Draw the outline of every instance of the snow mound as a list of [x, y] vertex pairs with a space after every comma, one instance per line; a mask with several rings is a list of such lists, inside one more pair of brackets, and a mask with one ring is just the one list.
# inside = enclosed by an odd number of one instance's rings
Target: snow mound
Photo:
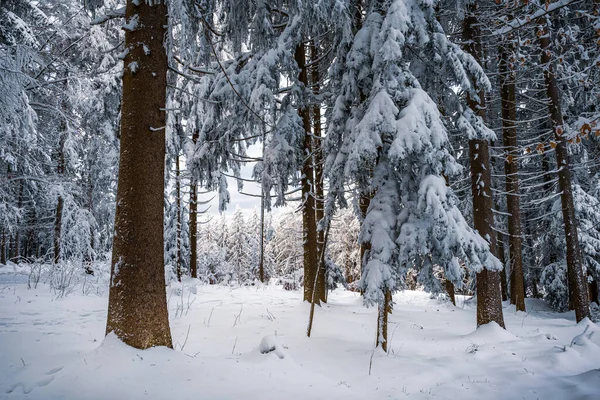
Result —
[[281, 359], [285, 358], [286, 356], [285, 346], [281, 344], [276, 336], [272, 335], [269, 335], [262, 338], [261, 342], [258, 348], [259, 352], [262, 354], [274, 353], [276, 355]]
[[488, 343], [505, 342], [519, 340], [519, 338], [515, 336], [506, 330], [501, 327], [495, 322], [491, 322], [484, 325], [479, 326], [475, 331], [465, 336], [467, 338], [473, 341], [477, 341], [479, 343]]

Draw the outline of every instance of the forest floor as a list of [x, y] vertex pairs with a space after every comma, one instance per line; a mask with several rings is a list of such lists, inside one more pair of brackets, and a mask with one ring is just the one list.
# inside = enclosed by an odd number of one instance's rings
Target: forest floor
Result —
[[[158, 348], [141, 351], [125, 346], [113, 336], [104, 337], [108, 297], [74, 292], [61, 299], [43, 283], [28, 291], [25, 277], [0, 273], [0, 398], [15, 399], [246, 399], [322, 400], [342, 399], [600, 399], [600, 326], [587, 320], [576, 325], [573, 315], [550, 312], [540, 300], [528, 300], [528, 313], [517, 312], [508, 304], [504, 308], [507, 331], [491, 324], [475, 330], [475, 304], [460, 296], [456, 307], [421, 292], [405, 291], [394, 296], [395, 306], [390, 321], [390, 352], [373, 351], [376, 309], [364, 307], [358, 293], [338, 290], [331, 293], [328, 304], [316, 309], [312, 338], [305, 337], [309, 305], [301, 301], [301, 293], [285, 291], [279, 286], [236, 288], [202, 285], [192, 281], [167, 288], [174, 349]], [[573, 339], [587, 328], [586, 335]]]

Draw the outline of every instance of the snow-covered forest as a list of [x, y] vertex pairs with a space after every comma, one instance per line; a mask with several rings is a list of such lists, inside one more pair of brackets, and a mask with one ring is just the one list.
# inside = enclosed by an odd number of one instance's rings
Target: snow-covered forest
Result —
[[600, 392], [600, 0], [0, 0], [0, 395], [10, 399], [148, 398], [267, 399], [408, 398], [421, 399], [597, 399]]

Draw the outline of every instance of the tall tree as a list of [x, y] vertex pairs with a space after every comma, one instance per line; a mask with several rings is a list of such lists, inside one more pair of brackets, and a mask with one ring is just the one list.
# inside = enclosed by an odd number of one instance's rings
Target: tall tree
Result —
[[[491, 169], [489, 149], [489, 137], [474, 137], [469, 139], [469, 150], [471, 174], [471, 184], [473, 199], [473, 212], [475, 229], [489, 242], [492, 253], [496, 253], [496, 236], [493, 230], [492, 195], [491, 188]], [[502, 301], [499, 271], [494, 268], [483, 268], [477, 275], [477, 326], [494, 321], [504, 328], [504, 321], [502, 311]], [[467, 5], [466, 14], [463, 23], [463, 38], [469, 52], [479, 63], [483, 59], [480, 30], [477, 18], [478, 10], [478, 1]], [[469, 94], [467, 101], [469, 108], [482, 121], [486, 120], [485, 91], [481, 88], [477, 94]]]
[[168, 61], [164, 42], [166, 31], [168, 10], [166, 2], [128, 0], [126, 7], [125, 44], [126, 48], [121, 115], [121, 143], [114, 237], [108, 312], [106, 333], [113, 332], [127, 344], [140, 349], [156, 346], [172, 347], [166, 298], [163, 253], [164, 174], [165, 164], [165, 111]]
[[[189, 215], [190, 257], [189, 263], [190, 273], [192, 278], [197, 278], [197, 262], [198, 218], [197, 208], [198, 196], [198, 190], [196, 177], [192, 175], [190, 179], [190, 192]], [[199, 134], [197, 129], [193, 131], [192, 139], [194, 146], [197, 143]]]
[[538, 33], [541, 50], [541, 61], [544, 66], [544, 76], [550, 117], [553, 127], [555, 143], [556, 161], [558, 168], [558, 183], [561, 194], [561, 199], [565, 238], [566, 242], [566, 254], [568, 283], [572, 305], [575, 310], [577, 323], [589, 315], [588, 295], [583, 273], [583, 258], [580, 250], [573, 197], [573, 191], [565, 131], [560, 102], [560, 94], [553, 65], [550, 33], [546, 25], [542, 25]]
[[[303, 225], [304, 261], [304, 301], [319, 303], [325, 300], [325, 284], [324, 279], [317, 275], [318, 265], [317, 226], [315, 207], [315, 195], [313, 159], [313, 148], [312, 129], [310, 115], [310, 109], [306, 103], [306, 98], [305, 95], [298, 111], [303, 123], [305, 133], [303, 147], [303, 161], [301, 175]], [[298, 78], [305, 88], [309, 88], [309, 83], [307, 70], [306, 47], [304, 43], [300, 43], [297, 47], [295, 53], [295, 60], [300, 70]]]
[[511, 288], [510, 293], [511, 303], [516, 305], [517, 311], [525, 311], [525, 291], [522, 254], [521, 218], [519, 194], [519, 180], [518, 161], [519, 153], [516, 122], [517, 115], [516, 90], [516, 71], [511, 67], [515, 61], [515, 57], [511, 43], [514, 39], [511, 35], [503, 39], [504, 43], [500, 46], [499, 77], [501, 96], [503, 139], [506, 154], [505, 165], [508, 224], [509, 259]]

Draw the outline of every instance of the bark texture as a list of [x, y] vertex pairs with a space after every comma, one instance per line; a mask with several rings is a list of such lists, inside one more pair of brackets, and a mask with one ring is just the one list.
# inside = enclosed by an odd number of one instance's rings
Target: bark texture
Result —
[[[197, 234], [198, 230], [197, 213], [197, 182], [196, 178], [192, 176], [191, 178], [190, 191], [189, 221], [190, 243], [190, 258], [189, 262], [190, 268], [190, 273], [192, 278], [197, 278]], [[196, 144], [199, 136], [199, 132], [195, 131], [192, 136], [193, 143]]]
[[540, 46], [542, 51], [541, 60], [544, 67], [544, 77], [549, 105], [549, 112], [553, 127], [556, 145], [555, 149], [558, 172], [558, 181], [561, 194], [562, 211], [566, 243], [568, 284], [572, 305], [575, 311], [577, 323], [589, 315], [588, 295], [583, 273], [582, 257], [578, 240], [577, 223], [573, 200], [572, 185], [566, 139], [564, 133], [562, 112], [560, 106], [560, 94], [551, 59], [551, 42], [548, 32], [545, 28], [540, 34]]
[[388, 352], [388, 323], [389, 315], [392, 310], [392, 296], [391, 291], [387, 290], [384, 296], [384, 303], [378, 307], [377, 339], [376, 340], [377, 346], [381, 346], [381, 347], [384, 352]]
[[498, 257], [503, 266], [503, 268], [500, 273], [501, 285], [502, 300], [506, 302], [509, 298], [508, 293], [507, 280], [506, 267], [505, 252], [504, 241], [501, 233], [498, 233], [497, 238]]
[[163, 251], [164, 180], [165, 158], [165, 117], [167, 58], [163, 41], [166, 33], [167, 9], [165, 2], [150, 5], [146, 2], [140, 2], [138, 7], [130, 0], [126, 4], [126, 17], [129, 22], [136, 14], [139, 18], [136, 31], [126, 31], [125, 44], [129, 52], [125, 58], [121, 115], [121, 141], [116, 214], [107, 324], [106, 333], [112, 332], [128, 345], [141, 349], [157, 346], [172, 347], [168, 316], [165, 285]]
[[3, 228], [2, 231], [0, 238], [0, 264], [1, 264], [5, 265], [7, 261], [6, 256], [6, 241], [7, 243], [6, 236], [6, 232]]
[[[325, 301], [324, 282], [317, 277], [318, 261], [316, 216], [315, 207], [313, 158], [312, 155], [313, 147], [311, 134], [312, 130], [311, 127], [310, 110], [304, 103], [298, 111], [303, 121], [303, 125], [305, 133], [303, 148], [304, 148], [304, 160], [302, 168], [302, 173], [301, 186], [303, 202], [302, 208], [303, 214], [303, 253], [304, 275], [304, 301], [312, 302], [314, 297], [314, 302], [319, 305], [321, 301]], [[306, 50], [304, 44], [299, 44], [295, 52], [295, 60], [300, 70], [299, 81], [308, 87], [308, 78], [306, 64]]]
[[[318, 275], [319, 284], [325, 286], [319, 289], [325, 294], [324, 301], [327, 301], [326, 273], [325, 258], [320, 256], [325, 249], [326, 245], [325, 236], [325, 229], [318, 229], [318, 223], [323, 219], [324, 215], [323, 165], [321, 121], [321, 104], [317, 103], [312, 108], [313, 132], [314, 140], [313, 144], [314, 158], [314, 172], [315, 180], [314, 184], [315, 190], [315, 207], [317, 227], [317, 252], [320, 264]], [[318, 96], [320, 91], [320, 72], [319, 74], [320, 63], [312, 64], [311, 75], [312, 88], [314, 96]], [[318, 45], [314, 40], [311, 47], [311, 62], [319, 59]]]
[[[53, 243], [53, 259], [54, 263], [59, 263], [61, 255], [60, 252], [61, 232], [62, 228], [62, 217], [63, 211], [64, 201], [60, 193], [58, 196], [56, 209], [55, 210], [54, 232]], [[64, 138], [60, 140], [58, 152], [57, 167], [57, 173], [60, 177], [64, 173], [65, 163], [63, 147], [64, 145]]]
[[177, 280], [181, 283], [182, 275], [182, 220], [181, 193], [180, 170], [180, 166], [179, 155], [177, 154], [175, 159], [176, 173], [176, 214], [177, 212], [176, 221], [176, 270]]
[[507, 45], [502, 45], [500, 49], [499, 78], [501, 89], [501, 98], [503, 142], [506, 154], [505, 165], [508, 223], [509, 243], [509, 259], [511, 282], [511, 291], [510, 296], [511, 304], [516, 304], [516, 311], [525, 311], [525, 288], [522, 255], [522, 242], [521, 219], [519, 195], [518, 150], [516, 120], [517, 116], [516, 109], [516, 95], [514, 71], [509, 67], [511, 54], [511, 48]]
[[[492, 198], [491, 187], [491, 167], [489, 153], [489, 141], [481, 139], [470, 139], [469, 148], [473, 204], [474, 221], [475, 229], [489, 242], [491, 254], [496, 254], [495, 234], [493, 230]], [[498, 323], [501, 327], [505, 328], [502, 310], [500, 276], [500, 272], [485, 268], [476, 275], [477, 285], [477, 326], [493, 322]], [[480, 40], [480, 32], [477, 17], [478, 3], [474, 2], [468, 6], [467, 13], [464, 20], [463, 33], [463, 38], [466, 44], [467, 50], [480, 63], [482, 58], [482, 50]], [[486, 117], [485, 93], [481, 90], [478, 95], [479, 99], [468, 98], [468, 106], [485, 121]]]

